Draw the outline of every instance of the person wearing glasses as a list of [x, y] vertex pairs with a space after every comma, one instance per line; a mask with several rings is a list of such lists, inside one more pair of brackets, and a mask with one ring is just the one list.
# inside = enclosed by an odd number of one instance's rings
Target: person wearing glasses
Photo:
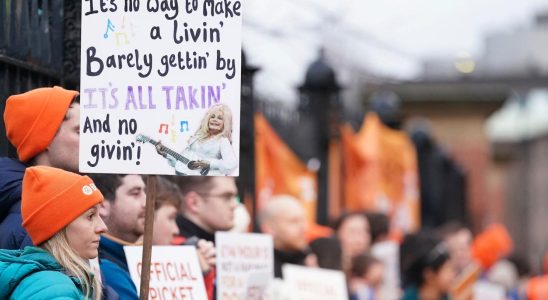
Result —
[[181, 235], [186, 239], [194, 237], [208, 241], [214, 242], [214, 236], [216, 231], [227, 231], [233, 228], [234, 224], [234, 213], [235, 209], [238, 204], [237, 198], [238, 192], [234, 177], [217, 177], [205, 176], [201, 177], [189, 176], [178, 176], [175, 180], [183, 195], [183, 202], [176, 221], [179, 227]]
[[197, 250], [198, 258], [203, 274], [208, 299], [214, 299], [214, 287], [215, 273], [211, 271], [215, 268], [216, 256], [216, 249], [212, 242], [206, 241], [202, 239], [196, 239], [192, 241], [179, 237], [180, 231], [176, 222], [177, 215], [182, 202], [182, 195], [177, 185], [165, 176], [157, 176], [157, 189], [153, 231], [152, 244], [156, 246], [176, 245], [187, 244], [195, 244]]
[[423, 233], [407, 235], [400, 247], [400, 265], [402, 285], [404, 289], [404, 295], [402, 300], [447, 300], [451, 285], [455, 277], [455, 269], [449, 251], [444, 243], [433, 234], [425, 232]]

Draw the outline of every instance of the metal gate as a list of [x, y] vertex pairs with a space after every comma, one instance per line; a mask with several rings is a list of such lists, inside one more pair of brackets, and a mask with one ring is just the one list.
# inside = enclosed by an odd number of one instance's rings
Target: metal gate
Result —
[[[79, 70], [77, 70], [79, 57], [75, 56], [79, 42], [79, 16], [81, 1], [75, 1], [53, 0], [5, 0], [0, 5], [0, 111], [4, 111], [6, 98], [10, 95], [27, 91], [33, 88], [63, 84], [67, 88], [75, 88], [78, 84], [77, 79]], [[0, 156], [8, 155], [14, 157], [16, 153], [7, 140], [5, 133], [5, 125], [2, 117], [0, 120]], [[71, 39], [71, 35], [64, 34], [77, 31], [77, 40]]]

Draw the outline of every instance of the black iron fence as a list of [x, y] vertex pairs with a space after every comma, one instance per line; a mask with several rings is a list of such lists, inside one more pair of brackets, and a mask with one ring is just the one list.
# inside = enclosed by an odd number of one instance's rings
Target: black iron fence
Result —
[[[51, 86], [60, 83], [63, 72], [63, 32], [64, 0], [5, 0], [0, 6], [0, 111], [4, 110], [6, 99], [9, 95], [26, 91], [41, 86]], [[4, 136], [0, 141], [0, 155], [7, 155], [14, 156], [14, 152]], [[0, 131], [5, 134], [5, 125], [2, 118], [0, 122]]]

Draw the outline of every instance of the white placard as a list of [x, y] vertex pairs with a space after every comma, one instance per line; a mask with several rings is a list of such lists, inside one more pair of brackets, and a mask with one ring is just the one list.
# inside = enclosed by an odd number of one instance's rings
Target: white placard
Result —
[[[186, 299], [207, 299], [207, 295], [204, 282], [195, 247], [193, 246], [153, 246], [152, 251], [150, 272], [149, 295], [149, 299], [161, 299], [165, 300]], [[140, 287], [142, 252], [142, 246], [124, 246], [130, 275], [136, 286]]]
[[262, 300], [267, 299], [269, 290], [270, 283], [273, 281], [272, 272], [264, 272], [258, 271], [260, 272], [251, 271], [253, 272], [249, 272], [248, 277], [246, 281], [246, 288], [245, 300]]
[[383, 283], [380, 292], [382, 299], [393, 300], [401, 299], [399, 287], [400, 286], [399, 255], [399, 246], [396, 242], [390, 241], [385, 241], [383, 242], [376, 243], [371, 247], [371, 252], [374, 257], [380, 260], [384, 264], [385, 268]]
[[266, 297], [263, 299], [270, 300], [292, 300], [291, 295], [286, 283], [282, 279], [278, 278], [274, 278], [269, 284], [267, 291]]
[[506, 300], [505, 290], [502, 286], [487, 282], [480, 281], [474, 284], [473, 293], [473, 300], [482, 300], [486, 299], [493, 300]]
[[[216, 232], [215, 237], [217, 252], [217, 300], [245, 300], [249, 289], [253, 289], [253, 293], [264, 293], [264, 287], [268, 286], [270, 280], [272, 280], [274, 272], [273, 245], [272, 235], [258, 234], [253, 233], [245, 234], [221, 232]], [[258, 275], [250, 281], [250, 275]]]
[[346, 280], [343, 272], [316, 268], [312, 268], [288, 264], [282, 265], [282, 271], [285, 282], [290, 292], [291, 298], [293, 300], [348, 300], [348, 292], [346, 286]]
[[[88, 173], [111, 173], [189, 175], [238, 175], [240, 118], [241, 44], [242, 4], [241, 0], [87, 0], [82, 2], [80, 121], [80, 171]], [[154, 143], [162, 141], [166, 153], [171, 153], [168, 159], [157, 153]], [[188, 161], [206, 161], [210, 167], [192, 165], [193, 169], [189, 168]], [[218, 116], [219, 106], [222, 106], [222, 116]]]

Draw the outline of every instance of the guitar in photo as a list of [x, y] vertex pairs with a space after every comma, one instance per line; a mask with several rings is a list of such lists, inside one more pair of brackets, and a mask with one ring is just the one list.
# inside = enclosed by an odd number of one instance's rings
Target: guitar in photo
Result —
[[159, 141], [155, 141], [143, 135], [140, 135], [141, 139], [147, 138], [147, 141], [155, 145], [158, 153], [165, 157], [170, 165], [175, 168], [176, 175], [217, 176], [224, 176], [231, 175], [234, 170], [238, 167], [238, 162], [232, 144], [232, 114], [229, 107], [224, 104], [217, 104], [210, 107], [202, 119], [199, 127], [190, 139], [185, 149], [180, 153], [165, 146]]

